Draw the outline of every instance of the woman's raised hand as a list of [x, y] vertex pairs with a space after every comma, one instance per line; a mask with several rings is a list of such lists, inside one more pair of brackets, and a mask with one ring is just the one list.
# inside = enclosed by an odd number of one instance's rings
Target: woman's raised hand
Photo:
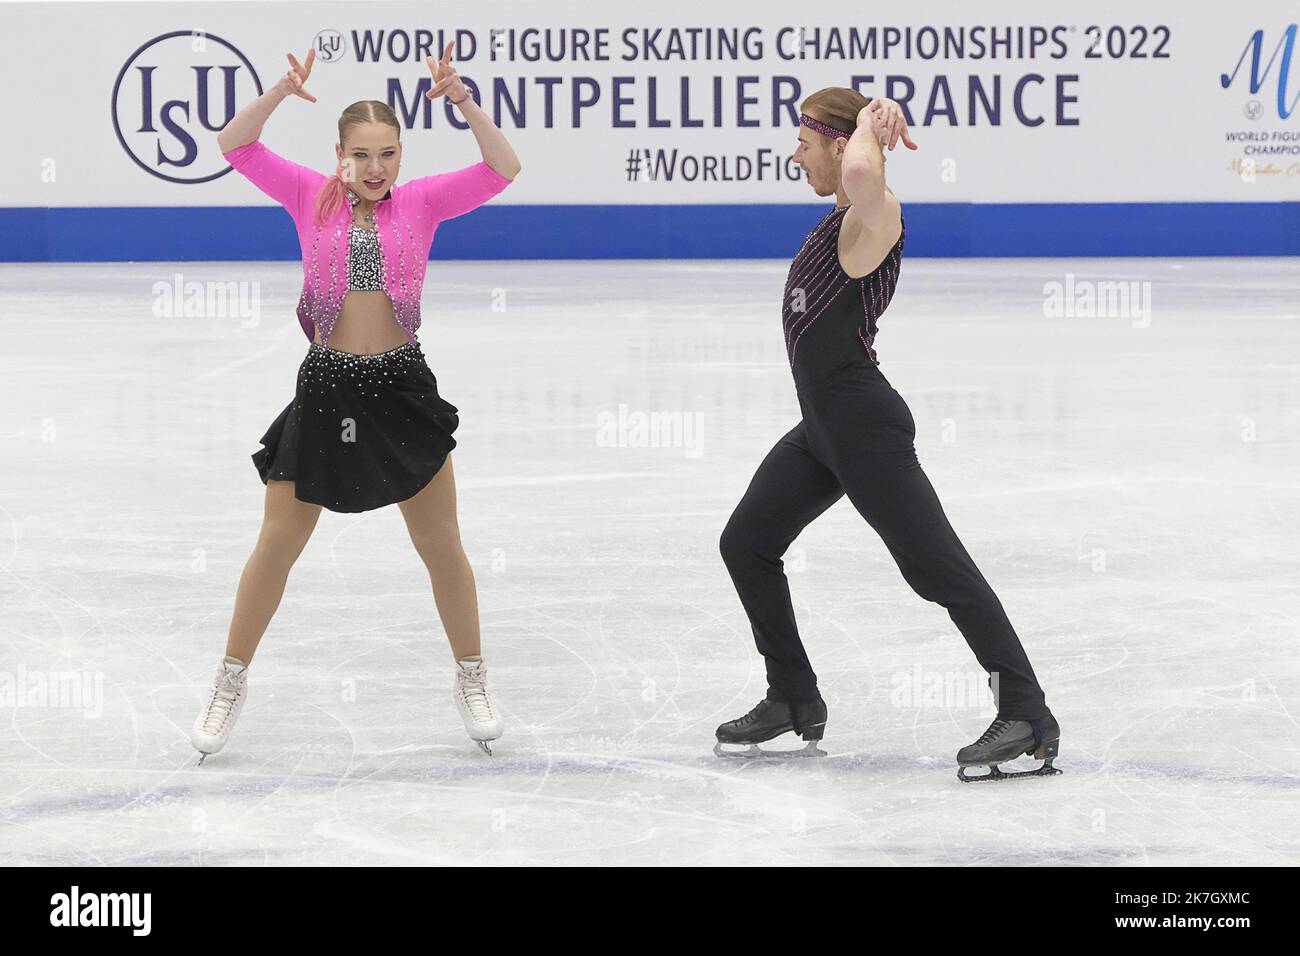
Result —
[[291, 68], [277, 84], [286, 94], [293, 94], [314, 103], [318, 99], [305, 90], [305, 83], [310, 73], [315, 57], [315, 51], [313, 47], [308, 52], [305, 65], [300, 63], [292, 54], [287, 54]]
[[454, 43], [448, 42], [441, 59], [435, 62], [431, 56], [425, 58], [434, 79], [434, 86], [424, 95], [431, 100], [445, 94], [449, 100], [456, 101], [463, 100], [468, 93], [451, 62]]

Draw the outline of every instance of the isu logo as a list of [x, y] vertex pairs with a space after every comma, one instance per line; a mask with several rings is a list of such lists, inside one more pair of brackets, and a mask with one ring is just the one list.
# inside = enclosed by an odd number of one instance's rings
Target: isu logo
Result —
[[119, 142], [130, 158], [149, 174], [174, 183], [204, 183], [225, 174], [230, 168], [216, 147], [215, 134], [234, 117], [238, 104], [248, 102], [263, 93], [259, 78], [248, 59], [230, 43], [211, 34], [177, 30], [146, 41], [124, 63], [114, 85], [111, 100], [112, 119]]
[[321, 62], [335, 62], [342, 59], [346, 51], [346, 39], [341, 31], [333, 29], [323, 29], [315, 37], [313, 43], [317, 53], [316, 59]]

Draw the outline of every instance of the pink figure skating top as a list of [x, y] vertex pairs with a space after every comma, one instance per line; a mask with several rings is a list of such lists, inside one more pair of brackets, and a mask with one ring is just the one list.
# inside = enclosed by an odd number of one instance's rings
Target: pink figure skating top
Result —
[[[420, 322], [420, 297], [432, 241], [439, 222], [470, 212], [504, 190], [512, 181], [496, 172], [486, 161], [450, 172], [417, 178], [391, 188], [387, 196], [375, 204], [375, 218], [383, 264], [383, 285], [393, 304], [395, 316], [413, 345]], [[304, 284], [296, 313], [308, 340], [314, 340], [316, 327], [321, 329], [322, 340], [327, 340], [349, 289], [348, 254], [352, 214], [348, 201], [322, 226], [315, 222], [315, 199], [328, 176], [285, 159], [257, 140], [222, 154], [237, 171], [289, 212], [296, 226], [302, 254]]]

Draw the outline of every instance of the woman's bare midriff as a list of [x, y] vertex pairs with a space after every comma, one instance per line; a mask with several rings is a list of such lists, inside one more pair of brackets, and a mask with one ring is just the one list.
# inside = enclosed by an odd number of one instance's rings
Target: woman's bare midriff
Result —
[[[397, 348], [409, 341], [404, 330], [396, 320], [391, 299], [385, 291], [350, 290], [345, 296], [327, 342], [322, 341], [320, 327], [315, 330], [314, 342], [336, 350], [360, 354], [375, 354]], [[377, 228], [362, 222], [354, 215], [353, 225], [372, 232]]]
[[320, 328], [316, 330], [315, 341], [332, 349], [360, 354], [375, 354], [396, 348], [408, 342], [405, 332], [397, 322], [390, 298], [383, 291], [348, 291], [327, 342], [322, 342]]

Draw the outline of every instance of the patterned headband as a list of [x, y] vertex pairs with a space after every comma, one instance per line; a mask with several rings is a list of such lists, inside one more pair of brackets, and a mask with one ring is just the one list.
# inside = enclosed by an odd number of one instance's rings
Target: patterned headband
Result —
[[829, 137], [834, 138], [844, 137], [851, 138], [852, 133], [837, 129], [819, 121], [801, 112], [800, 117], [800, 124]]

